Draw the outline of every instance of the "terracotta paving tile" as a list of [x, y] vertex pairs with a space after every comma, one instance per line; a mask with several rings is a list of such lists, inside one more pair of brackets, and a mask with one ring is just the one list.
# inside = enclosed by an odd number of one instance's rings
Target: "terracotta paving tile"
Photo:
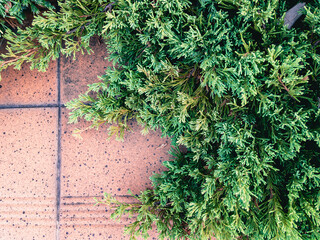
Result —
[[[82, 134], [83, 140], [76, 139], [72, 135], [72, 130], [76, 127], [85, 128], [89, 124], [82, 121], [76, 126], [67, 124], [69, 111], [62, 107], [61, 118], [62, 125], [61, 134], [61, 153], [58, 148], [58, 122], [60, 118], [58, 114], [58, 107], [51, 108], [0, 109], [0, 240], [23, 239], [68, 239], [72, 240], [93, 239], [121, 239], [126, 240], [130, 238], [123, 235], [124, 225], [131, 223], [130, 219], [122, 217], [119, 223], [109, 219], [112, 209], [103, 205], [94, 205], [94, 197], [101, 197], [105, 191], [117, 196], [122, 201], [131, 202], [135, 200], [127, 194], [129, 188], [135, 195], [151, 186], [149, 178], [154, 171], [159, 172], [163, 170], [162, 162], [169, 159], [170, 139], [160, 137], [160, 132], [150, 132], [146, 137], [140, 134], [140, 128], [135, 122], [131, 122], [131, 126], [134, 132], [126, 134], [124, 142], [119, 142], [113, 139], [107, 141], [106, 126], [101, 127], [99, 131], [89, 130]], [[46, 73], [30, 71], [26, 65], [21, 71], [16, 71], [10, 68], [3, 72], [0, 84], [0, 105], [42, 105], [58, 103], [56, 64], [54, 61]], [[98, 81], [97, 75], [103, 75], [106, 67], [112, 64], [103, 59], [106, 55], [106, 46], [95, 39], [91, 43], [95, 53], [91, 55], [77, 55], [77, 60], [73, 61], [69, 58], [61, 58], [61, 102], [65, 103], [87, 90], [87, 85]], [[61, 160], [61, 173], [60, 182], [57, 187], [58, 172], [56, 171], [58, 156]], [[57, 195], [57, 188], [61, 184], [61, 196]], [[152, 231], [150, 239], [157, 239], [157, 235]], [[59, 213], [56, 212], [57, 204], [60, 204]], [[59, 232], [55, 229], [59, 220]]]
[[37, 109], [0, 109], [0, 187], [0, 239], [8, 240], [15, 239], [55, 239], [56, 233], [56, 161], [57, 157], [56, 153], [57, 141], [57, 109], [48, 109], [41, 108]]
[[[73, 197], [63, 198], [63, 205], [61, 209], [61, 215], [62, 217], [60, 222], [61, 226], [60, 235], [61, 239], [97, 239], [101, 240], [108, 239], [129, 239], [129, 237], [123, 234], [125, 225], [131, 222], [127, 217], [122, 217], [120, 221], [116, 221], [110, 220], [110, 216], [113, 210], [103, 205], [93, 205], [93, 196], [87, 197]], [[132, 198], [124, 197], [118, 197], [119, 201], [129, 202], [133, 202]]]
[[40, 72], [36, 70], [30, 71], [28, 63], [23, 65], [21, 71], [16, 70], [11, 67], [1, 72], [2, 79], [0, 82], [0, 105], [10, 105], [15, 104], [19, 105], [26, 104], [53, 104], [57, 103], [57, 95], [56, 72], [56, 62], [52, 62], [49, 66], [47, 72]]
[[[61, 226], [60, 239], [97, 239], [101, 240], [110, 239], [117, 239], [129, 240], [129, 236], [124, 235], [124, 227], [132, 222], [126, 215], [119, 220], [114, 220], [110, 219], [110, 216], [115, 210], [102, 204], [93, 205], [93, 199], [92, 195], [87, 197], [65, 197], [62, 199], [63, 205], [60, 212], [63, 217], [60, 221]], [[133, 197], [123, 196], [117, 196], [117, 199], [122, 202], [131, 203], [138, 203]], [[149, 231], [150, 239], [158, 239], [156, 230]], [[97, 199], [102, 200], [102, 197], [97, 197]], [[142, 238], [137, 238], [137, 240], [142, 240]]]
[[87, 85], [100, 81], [97, 76], [103, 75], [105, 71], [108, 66], [112, 66], [113, 64], [104, 59], [107, 55], [107, 51], [105, 43], [100, 42], [98, 38], [93, 38], [91, 42], [91, 47], [95, 53], [87, 54], [86, 52], [83, 56], [80, 52], [76, 54], [76, 60], [73, 60], [73, 57], [67, 57], [62, 56], [61, 61], [61, 102], [64, 104], [69, 101], [73, 99], [78, 97], [78, 95], [83, 93], [87, 91]]
[[90, 125], [83, 123], [72, 125], [67, 124], [68, 118], [68, 110], [62, 110], [62, 117], [62, 186], [61, 188], [62, 196], [95, 196], [101, 194], [106, 191], [118, 195], [126, 195], [130, 188], [135, 195], [146, 188], [151, 186], [149, 178], [154, 170], [158, 172], [163, 169], [162, 162], [170, 157], [167, 152], [170, 148], [170, 139], [161, 137], [160, 131], [155, 132], [151, 131], [148, 135], [144, 136], [140, 134], [141, 128], [131, 121], [130, 125], [134, 132], [127, 133], [123, 142], [112, 139], [107, 141], [107, 130], [108, 126], [102, 126], [98, 131], [93, 129], [83, 132], [81, 135], [84, 139], [78, 139], [72, 136], [72, 131], [76, 128], [83, 129]]
[[[152, 185], [149, 179], [153, 171], [158, 172], [164, 169], [162, 162], [169, 159], [168, 151], [170, 147], [170, 140], [167, 138], [160, 138], [160, 132], [151, 132], [146, 136], [142, 136], [140, 133], [141, 128], [134, 122], [131, 123], [134, 133], [127, 133], [124, 142], [120, 142], [113, 139], [108, 141], [106, 131], [109, 126], [104, 126], [98, 131], [92, 129], [82, 133], [83, 140], [80, 140], [72, 136], [72, 131], [75, 127], [84, 128], [89, 125], [82, 122], [76, 126], [67, 124], [67, 110], [63, 110], [62, 117], [62, 157], [61, 180], [61, 209], [60, 213], [61, 225], [61, 239], [75, 239], [69, 234], [85, 234], [86, 239], [97, 239], [95, 238], [86, 238], [92, 234], [98, 233], [104, 236], [111, 236], [112, 239], [129, 239], [126, 237], [122, 237], [123, 226], [128, 223], [128, 219], [121, 219], [120, 223], [109, 220], [110, 210], [104, 206], [94, 206], [93, 196], [102, 196], [105, 191], [114, 195], [126, 196], [130, 188], [134, 194], [136, 194]], [[127, 198], [128, 201], [132, 201], [132, 198]]]

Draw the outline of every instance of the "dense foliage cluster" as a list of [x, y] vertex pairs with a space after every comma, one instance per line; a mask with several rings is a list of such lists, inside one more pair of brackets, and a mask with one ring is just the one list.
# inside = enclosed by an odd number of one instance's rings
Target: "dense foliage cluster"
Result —
[[[161, 237], [171, 238], [206, 239], [214, 236], [219, 239], [320, 239], [320, 84], [319, 80], [320, 0], [310, 1], [303, 10], [303, 17], [290, 29], [284, 24], [285, 12], [297, 2], [278, 0], [138, 0], [119, 0], [112, 3], [105, 1], [71, 1], [60, 3], [61, 9], [58, 13], [50, 11], [35, 19], [33, 26], [17, 34], [10, 32], [6, 35], [13, 53], [25, 57], [28, 49], [38, 48], [30, 62], [35, 62], [34, 66], [41, 69], [50, 57], [57, 57], [59, 53], [70, 54], [83, 48], [88, 49], [88, 42], [93, 33], [105, 37], [115, 67], [107, 70], [100, 82], [90, 85], [88, 91], [66, 105], [72, 110], [69, 122], [76, 123], [80, 117], [91, 121], [94, 128], [104, 123], [113, 123], [108, 134], [121, 138], [128, 127], [128, 121], [135, 118], [146, 130], [160, 128], [164, 134], [172, 137], [174, 146], [185, 145], [189, 150], [185, 154], [173, 149], [173, 160], [164, 164], [169, 170], [152, 177], [154, 188], [143, 192], [137, 197], [142, 204], [123, 204], [106, 194], [104, 203], [118, 205], [115, 217], [126, 213], [138, 215], [127, 231], [133, 237], [140, 234], [147, 237], [147, 231], [155, 224]], [[30, 59], [30, 54], [25, 59], [21, 57], [19, 61]], [[26, 39], [33, 45], [28, 48]]]
[[21, 25], [25, 19], [26, 17], [26, 13], [28, 10], [33, 14], [37, 14], [40, 12], [39, 8], [43, 8], [52, 9], [54, 8], [52, 4], [45, 0], [20, 0], [12, 1], [4, 0], [0, 0], [0, 38], [1, 40], [3, 34], [7, 29], [11, 27], [12, 28], [20, 24]]
[[78, 51], [86, 51], [90, 52], [89, 43], [90, 37], [101, 34], [105, 16], [105, 12], [109, 10], [110, 5], [102, 0], [91, 0], [87, 1], [70, 0], [58, 2], [59, 11], [52, 10], [43, 12], [40, 16], [35, 16], [31, 26], [15, 31], [7, 29], [3, 37], [7, 40], [7, 53], [1, 55], [2, 61], [0, 64], [0, 71], [10, 66], [14, 66], [16, 69], [20, 69], [22, 64], [26, 62], [30, 63], [31, 70], [35, 68], [41, 71], [45, 71], [50, 61], [58, 58], [60, 53], [68, 56], [73, 55]]

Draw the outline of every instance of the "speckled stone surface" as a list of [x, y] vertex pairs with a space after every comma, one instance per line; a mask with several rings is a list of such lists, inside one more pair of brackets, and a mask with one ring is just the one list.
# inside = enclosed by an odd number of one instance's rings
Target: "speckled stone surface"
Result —
[[17, 239], [55, 239], [56, 219], [56, 159], [57, 135], [56, 131], [57, 125], [57, 109], [2, 109], [0, 112], [0, 184], [0, 239], [6, 240]]
[[62, 178], [62, 184], [61, 188], [62, 196], [83, 196], [103, 194], [104, 191], [119, 195], [126, 195], [129, 188], [135, 194], [151, 186], [149, 178], [154, 171], [158, 172], [163, 169], [162, 162], [169, 159], [169, 155], [167, 152], [170, 148], [170, 140], [167, 138], [161, 138], [160, 132], [151, 131], [148, 135], [144, 136], [140, 133], [141, 127], [134, 122], [130, 122], [132, 132], [127, 132], [123, 142], [113, 139], [107, 140], [107, 128], [110, 126], [102, 126], [98, 131], [94, 129], [89, 129], [81, 134], [82, 139], [75, 138], [71, 132], [76, 128], [84, 129], [89, 125], [82, 122], [76, 125], [71, 125], [67, 124], [68, 116], [66, 111], [62, 111], [62, 157], [63, 155], [61, 172]]
[[106, 68], [113, 65], [104, 58], [107, 56], [107, 49], [105, 44], [101, 42], [99, 38], [95, 37], [92, 40], [90, 45], [94, 52], [94, 53], [89, 54], [85, 51], [83, 55], [80, 52], [76, 54], [76, 60], [74, 60], [72, 56], [68, 57], [62, 56], [61, 59], [61, 99], [62, 103], [65, 103], [79, 96], [78, 95], [87, 91], [87, 85], [94, 83], [99, 81], [98, 76], [104, 75]]
[[57, 92], [56, 69], [56, 62], [52, 62], [46, 72], [40, 72], [36, 70], [30, 71], [29, 64], [23, 64], [21, 71], [15, 70], [12, 66], [1, 72], [2, 79], [0, 82], [0, 105], [9, 105], [14, 104], [18, 105], [29, 104], [35, 104], [39, 105], [44, 104], [57, 104]]
[[[162, 162], [169, 159], [168, 151], [170, 147], [170, 140], [167, 138], [161, 138], [160, 132], [150, 132], [146, 137], [140, 134], [141, 128], [134, 122], [130, 123], [133, 132], [127, 133], [123, 142], [116, 141], [115, 139], [107, 140], [107, 136], [106, 131], [109, 126], [104, 126], [98, 131], [92, 129], [84, 132], [81, 135], [83, 139], [78, 139], [72, 136], [72, 132], [76, 127], [82, 129], [88, 127], [87, 123], [81, 122], [77, 125], [67, 125], [67, 111], [62, 111], [62, 157], [61, 180], [61, 211], [60, 211], [62, 239], [70, 237], [70, 232], [92, 236], [96, 231], [90, 226], [98, 226], [100, 233], [104, 236], [110, 236], [114, 239], [128, 239], [126, 238], [119, 238], [119, 233], [113, 229], [122, 229], [120, 232], [123, 232], [123, 225], [129, 223], [125, 218], [119, 223], [109, 220], [110, 210], [103, 206], [94, 206], [94, 196], [102, 196], [104, 192], [119, 196], [127, 196], [129, 188], [136, 195], [152, 185], [149, 179], [153, 172], [159, 172], [164, 169]], [[70, 224], [74, 227], [74, 231], [66, 230], [71, 228]], [[127, 201], [134, 201], [129, 197]]]
[[[109, 219], [114, 209], [101, 205], [95, 205], [94, 197], [101, 198], [104, 192], [110, 193], [122, 201], [133, 202], [134, 198], [128, 195], [128, 188], [135, 194], [152, 186], [149, 178], [153, 172], [159, 172], [164, 169], [162, 162], [169, 159], [170, 138], [161, 138], [161, 131], [151, 132], [145, 136], [140, 134], [141, 129], [134, 121], [130, 122], [133, 131], [127, 133], [123, 143], [112, 139], [108, 141], [106, 132], [108, 125], [102, 126], [98, 131], [93, 129], [83, 132], [81, 140], [71, 135], [75, 128], [85, 128], [90, 124], [82, 121], [76, 125], [68, 125], [68, 110], [62, 105], [87, 90], [87, 85], [99, 81], [96, 75], [102, 75], [107, 67], [113, 65], [104, 59], [107, 52], [105, 45], [94, 38], [91, 45], [95, 53], [90, 55], [77, 54], [77, 60], [61, 57], [60, 62], [53, 62], [46, 73], [30, 71], [26, 65], [20, 72], [10, 68], [3, 72], [0, 90], [0, 228], [0, 240], [31, 239], [60, 240], [64, 239], [77, 240], [110, 240], [130, 239], [123, 234], [124, 226], [132, 221], [124, 216], [117, 222]], [[153, 231], [148, 239], [157, 239], [157, 234]]]
[[[108, 239], [119, 239], [128, 240], [129, 236], [123, 234], [124, 230], [124, 226], [128, 224], [132, 221], [126, 217], [122, 217], [119, 221], [110, 220], [110, 216], [113, 211], [114, 210], [101, 204], [94, 206], [93, 203], [93, 196], [86, 197], [66, 197], [62, 198], [63, 203], [60, 210], [62, 217], [60, 223], [60, 239], [97, 239], [101, 240]], [[130, 203], [137, 202], [131, 197], [117, 197], [118, 200], [123, 202]], [[154, 231], [150, 233], [150, 239], [157, 239], [157, 235]], [[100, 201], [101, 197], [97, 197]]]

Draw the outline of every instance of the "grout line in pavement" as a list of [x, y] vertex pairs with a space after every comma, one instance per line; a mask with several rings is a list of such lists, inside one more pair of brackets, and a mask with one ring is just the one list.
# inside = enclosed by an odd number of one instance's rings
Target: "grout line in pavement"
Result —
[[[27, 108], [58, 108], [59, 106], [59, 104], [38, 104], [40, 105], [34, 104], [25, 104], [21, 105], [17, 104], [19, 105], [11, 104], [13, 105], [0, 105], [0, 110], [3, 109], [11, 109], [24, 108], [22, 109]], [[65, 107], [64, 105], [60, 105], [61, 107]]]
[[[95, 195], [91, 196], [61, 196], [61, 198], [69, 199], [70, 198], [93, 198], [97, 197], [98, 198], [103, 197], [103, 195]], [[130, 198], [134, 196], [130, 195], [117, 195], [115, 194], [111, 196], [116, 197], [128, 197]]]
[[60, 240], [60, 211], [61, 183], [61, 90], [61, 72], [60, 68], [61, 58], [59, 54], [59, 58], [57, 60], [57, 87], [58, 97], [57, 95], [58, 101], [58, 115], [57, 126], [58, 130], [57, 143], [57, 164], [56, 183], [57, 184], [56, 193], [56, 240]]

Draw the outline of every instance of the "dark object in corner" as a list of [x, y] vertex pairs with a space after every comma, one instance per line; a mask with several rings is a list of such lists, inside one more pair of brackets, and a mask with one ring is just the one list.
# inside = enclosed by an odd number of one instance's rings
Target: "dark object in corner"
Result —
[[284, 25], [285, 25], [289, 28], [287, 29], [291, 29], [291, 28], [294, 24], [302, 15], [302, 11], [304, 8], [306, 4], [304, 1], [303, 3], [299, 3], [297, 4], [289, 10], [286, 13], [284, 20]]

